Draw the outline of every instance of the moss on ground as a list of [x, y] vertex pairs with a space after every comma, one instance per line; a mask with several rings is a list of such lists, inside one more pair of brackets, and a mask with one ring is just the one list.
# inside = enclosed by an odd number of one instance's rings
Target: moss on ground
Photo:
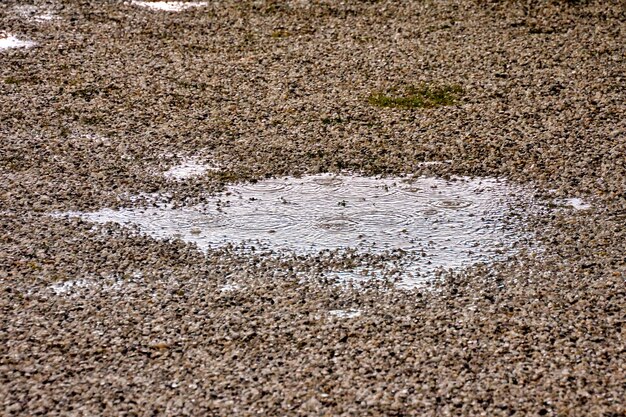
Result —
[[455, 104], [463, 94], [463, 89], [457, 84], [436, 86], [423, 84], [418, 86], [394, 87], [384, 91], [378, 91], [371, 94], [368, 99], [369, 103], [377, 107], [410, 109], [423, 108], [431, 108]]

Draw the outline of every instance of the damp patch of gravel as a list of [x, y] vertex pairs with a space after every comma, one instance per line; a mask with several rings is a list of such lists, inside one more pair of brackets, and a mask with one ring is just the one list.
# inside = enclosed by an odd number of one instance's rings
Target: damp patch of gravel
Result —
[[[34, 42], [37, 46], [1, 49], [0, 58], [0, 415], [132, 414], [199, 415], [458, 415], [623, 416], [626, 412], [626, 281], [626, 12], [622, 1], [436, 1], [225, 0], [174, 12], [124, 2], [32, 0], [26, 13], [20, 0], [0, 2], [0, 38]], [[155, 195], [182, 209], [204, 204], [231, 186], [266, 179], [346, 172], [367, 177], [422, 176], [447, 180], [456, 176], [501, 178], [531, 188], [551, 209], [529, 213], [524, 228], [542, 250], [521, 250], [504, 259], [436, 275], [427, 288], [402, 289], [385, 279], [346, 279], [322, 272], [356, 269], [363, 262], [385, 262], [366, 254], [315, 256], [243, 253], [233, 244], [202, 252], [178, 239], [158, 240], [117, 224], [98, 225], [79, 218], [57, 218], [51, 213], [145, 207]], [[374, 107], [367, 99], [375, 92], [421, 86], [460, 86], [464, 94], [453, 105], [411, 109]], [[186, 155], [199, 155], [220, 168], [175, 181], [163, 175]], [[42, 22], [33, 17], [47, 12], [56, 18]]]

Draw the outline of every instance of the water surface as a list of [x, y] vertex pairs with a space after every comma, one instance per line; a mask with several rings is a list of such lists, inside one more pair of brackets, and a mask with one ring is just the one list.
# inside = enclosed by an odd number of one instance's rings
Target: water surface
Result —
[[107, 209], [89, 213], [68, 213], [96, 223], [112, 222], [136, 226], [143, 232], [158, 239], [178, 238], [195, 245], [203, 251], [229, 244], [272, 251], [277, 254], [286, 253], [313, 255], [329, 250], [353, 250], [359, 253], [379, 255], [394, 253], [396, 261], [372, 268], [365, 265], [356, 270], [336, 271], [344, 277], [370, 277], [391, 271], [407, 282], [423, 281], [440, 268], [461, 268], [479, 262], [488, 262], [504, 258], [513, 251], [516, 244], [525, 238], [510, 220], [515, 209], [531, 203], [525, 191], [504, 181], [491, 178], [474, 179], [458, 178], [451, 181], [435, 178], [376, 178], [372, 177], [322, 174], [297, 178], [290, 177], [228, 186], [224, 192], [209, 198], [208, 204], [177, 209], [168, 204], [157, 204], [152, 207], [115, 210]]

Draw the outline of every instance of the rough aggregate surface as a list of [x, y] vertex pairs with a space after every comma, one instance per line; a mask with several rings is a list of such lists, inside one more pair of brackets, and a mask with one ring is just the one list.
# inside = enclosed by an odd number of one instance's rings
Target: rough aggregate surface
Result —
[[[626, 416], [626, 7], [622, 1], [365, 1], [295, 0], [215, 1], [179, 12], [158, 11], [119, 1], [62, 0], [33, 1], [26, 16], [23, 1], [0, 2], [0, 31], [36, 43], [34, 47], [0, 50], [0, 415], [471, 415]], [[580, 197], [592, 205], [588, 210], [554, 210], [531, 216], [527, 224], [542, 250], [527, 249], [505, 261], [441, 275], [431, 286], [407, 291], [379, 281], [355, 287], [338, 285], [315, 273], [321, 262], [351, 263], [351, 259], [277, 258], [225, 248], [204, 254], [178, 240], [160, 242], [115, 225], [97, 226], [80, 220], [51, 217], [51, 212], [146, 204], [132, 196], [159, 192], [180, 205], [197, 203], [232, 182], [320, 172], [353, 172], [368, 175], [498, 176], [535, 187], [539, 196]], [[373, 107], [367, 100], [372, 93], [398, 85], [461, 85], [465, 95], [455, 105], [413, 110]], [[221, 167], [184, 181], [170, 181], [162, 173], [188, 159]], [[54, 286], [68, 281], [76, 283], [63, 292]], [[55, 16], [50, 19], [28, 19], [29, 14]], [[337, 311], [360, 312], [343, 318]]]

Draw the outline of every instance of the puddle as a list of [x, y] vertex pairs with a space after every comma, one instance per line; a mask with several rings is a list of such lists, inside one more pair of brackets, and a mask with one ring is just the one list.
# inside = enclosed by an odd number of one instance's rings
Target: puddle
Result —
[[12, 35], [2, 35], [0, 38], [0, 51], [2, 50], [14, 48], [28, 48], [34, 46], [35, 44], [34, 42], [30, 41], [21, 40], [16, 37]]
[[30, 5], [22, 5], [15, 8], [16, 13], [23, 18], [34, 21], [38, 23], [42, 23], [49, 22], [58, 18], [54, 14], [48, 11], [41, 10], [34, 6]]
[[[593, 207], [592, 205], [580, 198], [574, 197], [569, 198], [555, 198], [552, 203], [562, 208], [565, 208], [577, 210], [587, 210]], [[558, 190], [556, 189], [550, 189], [547, 191], [551, 194], [556, 194]]]
[[566, 199], [558, 200], [558, 204], [559, 203], [565, 206], [573, 208], [575, 210], [586, 210], [591, 208], [591, 204], [590, 204], [579, 198], [568, 198]]
[[238, 291], [244, 289], [238, 284], [227, 284], [222, 286], [217, 290], [224, 293]]
[[197, 7], [202, 7], [208, 4], [205, 2], [191, 2], [169, 1], [159, 1], [155, 2], [145, 1], [131, 1], [130, 4], [155, 10], [174, 12], [178, 12]]
[[84, 295], [85, 291], [94, 290], [115, 291], [126, 290], [139, 284], [143, 278], [143, 274], [139, 271], [135, 271], [128, 277], [123, 280], [120, 276], [112, 275], [83, 278], [57, 282], [48, 286], [57, 296], [68, 296], [68, 297]]
[[56, 19], [57, 17], [54, 15], [50, 13], [42, 13], [44, 14], [40, 14], [33, 16], [33, 19], [37, 22], [42, 23], [51, 21]]
[[415, 285], [433, 277], [436, 270], [465, 267], [480, 262], [488, 262], [503, 259], [514, 251], [516, 245], [527, 238], [513, 227], [509, 217], [532, 206], [529, 193], [522, 188], [498, 179], [472, 179], [460, 178], [450, 181], [434, 178], [418, 178], [411, 181], [401, 178], [381, 178], [323, 174], [297, 178], [270, 179], [253, 183], [230, 185], [224, 193], [209, 198], [206, 205], [175, 209], [170, 204], [156, 203], [150, 207], [115, 210], [107, 209], [89, 213], [72, 212], [64, 214], [99, 223], [113, 222], [138, 227], [140, 231], [158, 239], [179, 238], [205, 251], [231, 244], [249, 249], [263, 249], [279, 254], [316, 255], [322, 251], [351, 250], [361, 254], [385, 256], [393, 252], [392, 261], [372, 266], [364, 265], [353, 271], [328, 271], [350, 279], [365, 280], [370, 277], [391, 276], [402, 280], [404, 286]]
[[84, 279], [74, 280], [66, 281], [54, 284], [49, 287], [51, 288], [56, 295], [65, 295], [73, 292], [80, 288], [88, 287], [93, 284], [91, 281]]
[[218, 169], [214, 167], [207, 164], [203, 164], [196, 162], [198, 161], [190, 160], [184, 162], [179, 165], [173, 167], [166, 171], [163, 175], [167, 178], [173, 180], [184, 180], [200, 176], [208, 171], [212, 171]]
[[361, 311], [352, 309], [353, 310], [331, 310], [330, 309], [329, 314], [336, 317], [341, 318], [349, 319], [358, 317], [361, 315]]

